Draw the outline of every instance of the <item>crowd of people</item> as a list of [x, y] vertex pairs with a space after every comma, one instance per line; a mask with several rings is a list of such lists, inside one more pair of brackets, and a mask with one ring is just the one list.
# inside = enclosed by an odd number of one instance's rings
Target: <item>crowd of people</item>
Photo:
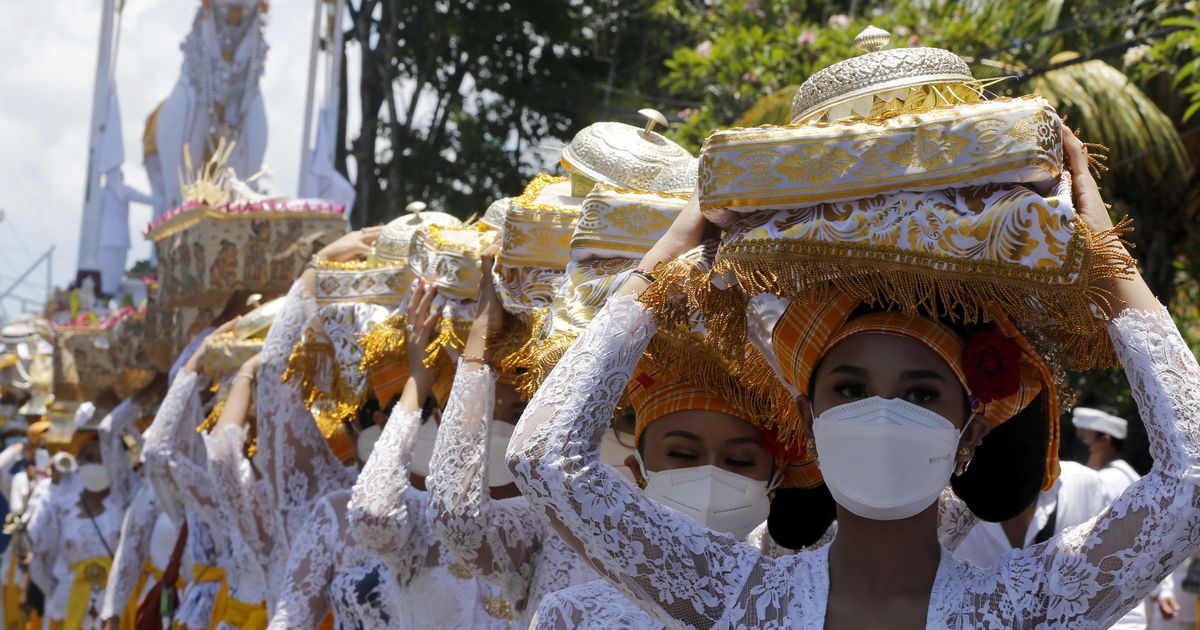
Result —
[[[249, 310], [240, 294], [152, 380], [123, 401], [109, 394], [79, 405], [70, 435], [49, 445], [50, 422], [38, 419], [0, 455], [0, 487], [9, 504], [3, 595], [5, 628], [917, 628], [1012, 628], [1193, 627], [1200, 578], [1200, 402], [1200, 367], [1168, 314], [1136, 272], [1089, 169], [1088, 148], [1054, 117], [1050, 136], [1025, 133], [1062, 165], [1034, 223], [1072, 240], [1041, 245], [1030, 228], [1002, 249], [1015, 260], [1044, 249], [1082, 270], [1049, 299], [1037, 274], [1005, 275], [1001, 264], [953, 265], [985, 256], [946, 241], [955, 229], [987, 243], [1004, 229], [1003, 180], [986, 181], [985, 192], [960, 202], [958, 223], [921, 218], [939, 232], [927, 241], [882, 203], [913, 185], [893, 182], [865, 202], [819, 205], [758, 197], [781, 181], [720, 155], [734, 142], [766, 145], [761, 129], [710, 139], [698, 162], [654, 132], [605, 122], [584, 131], [563, 155], [567, 178], [541, 177], [470, 224], [424, 212], [345, 234], [320, 247], [284, 296]], [[1130, 423], [1107, 410], [1077, 407], [1069, 413], [1075, 439], [1087, 446], [1087, 465], [1059, 460], [1061, 370], [1108, 361], [1123, 365], [1149, 441], [1153, 467], [1141, 476], [1120, 457]], [[813, 189], [835, 189], [837, 139], [772, 168]], [[611, 166], [632, 151], [636, 164], [658, 164], [652, 176]], [[907, 156], [934, 180], [942, 144], [932, 158]], [[858, 225], [873, 230], [869, 246], [852, 243]], [[169, 273], [172, 253], [160, 249], [160, 275]], [[893, 227], [909, 242], [883, 247]], [[967, 223], [991, 212], [991, 231]], [[1060, 207], [1071, 211], [1066, 222], [1044, 218]]]

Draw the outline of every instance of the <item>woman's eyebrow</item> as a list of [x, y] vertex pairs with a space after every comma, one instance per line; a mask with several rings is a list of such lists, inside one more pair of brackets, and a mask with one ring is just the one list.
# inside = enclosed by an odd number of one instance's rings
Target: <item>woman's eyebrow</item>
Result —
[[910, 371], [906, 371], [901, 374], [903, 378], [918, 380], [919, 379], [923, 379], [945, 381], [945, 377], [941, 374], [933, 370], [912, 370]]
[[700, 440], [699, 436], [693, 433], [683, 430], [672, 430], [662, 436], [665, 438], [674, 436], [696, 441]]
[[855, 376], [867, 376], [868, 372], [866, 369], [851, 365], [846, 364], [835, 367], [829, 371], [831, 374], [835, 374], [839, 373], [848, 374]]

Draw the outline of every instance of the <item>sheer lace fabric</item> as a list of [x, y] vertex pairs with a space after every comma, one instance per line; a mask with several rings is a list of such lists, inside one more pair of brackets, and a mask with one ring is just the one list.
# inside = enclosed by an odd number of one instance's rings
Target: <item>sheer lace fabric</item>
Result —
[[[112, 493], [103, 501], [103, 511], [90, 517], [81, 503], [80, 485], [64, 486], [67, 491], [55, 493], [28, 527], [35, 561], [31, 566], [31, 575], [46, 595], [46, 616], [53, 621], [62, 621], [66, 616], [74, 579], [70, 566], [94, 558], [111, 558], [116, 546], [123, 516], [123, 508]], [[82, 626], [84, 630], [99, 629], [101, 625], [101, 612], [105, 590], [102, 582], [98, 588], [90, 588]]]
[[[523, 493], [574, 548], [588, 557], [605, 578], [660, 622], [672, 627], [823, 627], [829, 587], [827, 547], [774, 560], [650, 502], [598, 462], [599, 441], [616, 402], [653, 331], [647, 312], [634, 298], [612, 299], [560, 362], [529, 405], [509, 448], [509, 462]], [[1166, 312], [1124, 312], [1109, 327], [1149, 433], [1155, 468], [1101, 515], [1042, 544], [1012, 552], [993, 570], [970, 569], [943, 553], [931, 595], [927, 621], [928, 627], [1104, 627], [1124, 614], [1200, 544], [1197, 456], [1200, 450], [1200, 369]]]
[[[150, 483], [143, 483], [137, 490], [121, 524], [118, 543], [103, 600], [102, 619], [125, 615], [125, 607], [130, 600], [144, 571], [146, 561], [150, 556], [150, 543], [156, 520], [160, 512], [154, 488]], [[143, 588], [143, 592], [153, 584], [148, 583]], [[136, 593], [139, 597], [144, 593]]]
[[[537, 609], [531, 628], [542, 630], [556, 629], [561, 630], [587, 629], [602, 630], [621, 628], [645, 630], [657, 630], [666, 628], [663, 624], [652, 619], [648, 614], [627, 598], [611, 584], [603, 580], [595, 580], [588, 583], [574, 586], [549, 594], [543, 598]], [[764, 557], [779, 557], [791, 555], [794, 551], [781, 546], [772, 539], [764, 522], [747, 536], [747, 544], [761, 552]], [[836, 532], [836, 523], [812, 547], [819, 548], [829, 543]]]
[[267, 594], [266, 574], [259, 555], [255, 553], [239, 529], [237, 509], [224, 498], [238, 496], [242, 488], [232, 483], [227, 476], [214, 476], [206, 463], [206, 449], [194, 430], [201, 418], [201, 406], [197, 393], [198, 377], [193, 371], [180, 371], [172, 383], [151, 428], [147, 433], [144, 454], [148, 475], [159, 476], [170, 492], [190, 512], [194, 512], [205, 525], [216, 549], [223, 550], [217, 561], [225, 571], [230, 596], [243, 602], [254, 603], [264, 600]]
[[403, 618], [398, 598], [400, 590], [389, 569], [375, 556], [359, 545], [346, 518], [346, 506], [350, 493], [346, 491], [319, 500], [304, 531], [292, 545], [282, 592], [283, 596], [274, 613], [270, 625], [271, 629], [315, 628], [328, 612], [332, 612], [337, 630], [359, 630], [393, 627]]
[[477, 576], [499, 587], [515, 609], [515, 627], [527, 627], [542, 597], [549, 593], [596, 579], [596, 574], [532, 509], [522, 496], [496, 501], [490, 500], [487, 474], [490, 424], [493, 420], [496, 376], [490, 368], [460, 362], [439, 431], [427, 481], [430, 505], [435, 517], [434, 525], [439, 540]]
[[432, 627], [508, 628], [512, 618], [511, 606], [497, 587], [472, 576], [469, 569], [438, 541], [434, 531], [434, 518], [426, 493], [411, 487], [409, 476], [412, 452], [421, 420], [420, 412], [406, 413], [397, 405], [355, 485], [348, 513], [356, 536], [367, 552], [377, 555], [390, 568], [400, 587], [399, 601], [403, 617], [399, 627], [425, 628]]

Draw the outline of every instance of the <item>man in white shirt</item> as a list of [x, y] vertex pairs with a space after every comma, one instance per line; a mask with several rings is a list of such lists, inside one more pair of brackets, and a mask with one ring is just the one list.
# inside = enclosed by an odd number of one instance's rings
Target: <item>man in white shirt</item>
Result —
[[1126, 420], [1099, 409], [1078, 407], [1073, 410], [1072, 420], [1078, 439], [1088, 447], [1089, 456], [1087, 466], [1100, 473], [1107, 499], [1109, 503], [1119, 497], [1124, 491], [1141, 477], [1121, 456], [1124, 441], [1128, 434], [1128, 424]]

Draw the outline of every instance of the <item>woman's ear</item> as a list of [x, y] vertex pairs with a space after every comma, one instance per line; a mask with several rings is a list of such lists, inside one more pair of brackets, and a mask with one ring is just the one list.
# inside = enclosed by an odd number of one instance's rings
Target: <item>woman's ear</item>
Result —
[[636, 458], [632, 453], [625, 458], [624, 463], [627, 468], [631, 471], [635, 481], [639, 487], [644, 489], [646, 485], [646, 481]]
[[797, 396], [795, 402], [802, 424], [806, 436], [812, 437], [813, 413], [811, 403], [807, 397], [803, 396]]
[[975, 450], [990, 431], [990, 427], [985, 419], [978, 415], [971, 415], [968, 424], [959, 440], [959, 447], [956, 457], [956, 466], [964, 466], [973, 458]]

